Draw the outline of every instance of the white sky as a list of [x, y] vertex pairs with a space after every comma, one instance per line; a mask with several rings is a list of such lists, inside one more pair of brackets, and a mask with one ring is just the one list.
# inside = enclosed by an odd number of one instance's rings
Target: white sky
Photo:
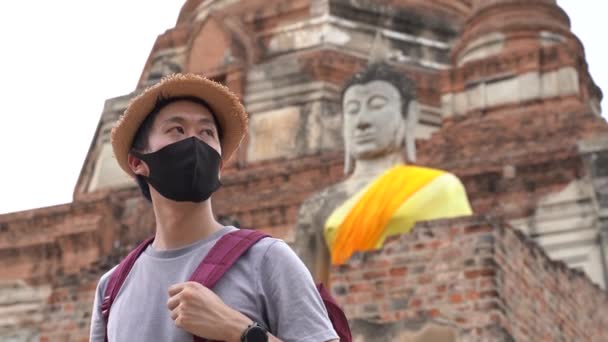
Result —
[[[0, 1], [0, 65], [5, 65], [0, 80], [0, 214], [71, 202], [73, 190], [107, 98], [128, 94], [134, 89], [157, 35], [174, 26], [183, 0], [116, 0], [94, 1], [70, 0], [35, 0], [31, 1]], [[559, 4], [568, 12], [572, 22], [573, 30], [584, 43], [592, 75], [597, 83], [608, 94], [608, 49], [602, 36], [608, 32], [605, 16], [608, 5], [605, 1], [577, 0], [558, 0]]]

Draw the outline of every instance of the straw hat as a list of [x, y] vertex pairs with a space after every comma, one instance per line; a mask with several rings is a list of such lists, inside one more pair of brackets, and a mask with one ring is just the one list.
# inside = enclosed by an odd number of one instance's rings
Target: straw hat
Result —
[[111, 139], [114, 155], [120, 167], [131, 176], [135, 176], [128, 165], [128, 154], [131, 148], [136, 133], [141, 124], [154, 107], [159, 96], [166, 98], [189, 96], [200, 98], [209, 104], [222, 131], [223, 136], [220, 142], [222, 149], [222, 159], [227, 162], [240, 144], [247, 131], [247, 114], [238, 97], [225, 86], [201, 76], [190, 74], [175, 74], [164, 78], [158, 83], [146, 89], [131, 101], [124, 113], [115, 124], [111, 133]]

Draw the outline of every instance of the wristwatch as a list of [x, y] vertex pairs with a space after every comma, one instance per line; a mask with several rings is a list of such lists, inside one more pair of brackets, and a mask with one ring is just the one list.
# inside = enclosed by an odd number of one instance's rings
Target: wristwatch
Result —
[[267, 330], [257, 322], [254, 322], [246, 329], [241, 337], [241, 342], [267, 342], [268, 340]]

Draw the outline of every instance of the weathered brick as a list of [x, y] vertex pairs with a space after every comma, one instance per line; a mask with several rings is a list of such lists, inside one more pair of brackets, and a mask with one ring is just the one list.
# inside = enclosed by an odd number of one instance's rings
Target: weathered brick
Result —
[[408, 305], [408, 303], [407, 299], [401, 298], [396, 298], [391, 301], [391, 310], [403, 310], [407, 309]]
[[[364, 283], [359, 283], [353, 284], [348, 287], [348, 291], [355, 293], [360, 292], [371, 291], [372, 289], [372, 283], [368, 282]], [[343, 287], [344, 291], [345, 294], [347, 292], [346, 287]]]
[[433, 280], [433, 276], [431, 275], [423, 275], [419, 277], [418, 278], [418, 285], [425, 285], [430, 284]]
[[389, 272], [391, 276], [396, 277], [402, 277], [406, 275], [408, 270], [408, 268], [403, 266], [401, 267], [391, 268]]
[[462, 302], [463, 300], [463, 298], [461, 294], [453, 294], [451, 295], [450, 296], [450, 302], [454, 304], [457, 304]]

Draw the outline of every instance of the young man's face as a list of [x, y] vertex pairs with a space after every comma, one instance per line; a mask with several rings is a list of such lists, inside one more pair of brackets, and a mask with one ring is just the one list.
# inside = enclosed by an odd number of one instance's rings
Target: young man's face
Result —
[[162, 108], [158, 113], [151, 127], [148, 139], [148, 144], [149, 152], [155, 152], [166, 146], [190, 137], [196, 137], [206, 143], [217, 151], [221, 156], [221, 148], [217, 129], [214, 118], [208, 108], [199, 104], [185, 100], [180, 100], [169, 104]]

